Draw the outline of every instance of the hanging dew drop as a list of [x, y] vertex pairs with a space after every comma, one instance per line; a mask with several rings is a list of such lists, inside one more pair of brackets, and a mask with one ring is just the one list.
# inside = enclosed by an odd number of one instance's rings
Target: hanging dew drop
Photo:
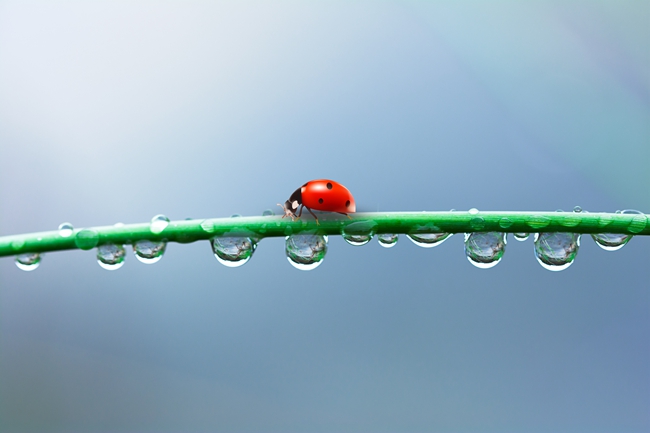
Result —
[[496, 266], [501, 260], [505, 251], [506, 242], [507, 244], [505, 233], [495, 232], [473, 232], [465, 235], [465, 251], [468, 261], [473, 265], [479, 268], [484, 269], [490, 268]]
[[596, 234], [591, 235], [594, 240], [598, 246], [607, 251], [615, 251], [620, 249], [624, 247], [629, 241], [632, 237], [632, 235], [620, 234], [615, 234], [600, 233]]
[[529, 233], [513, 233], [514, 237], [517, 241], [522, 241], [520, 242], [526, 241], [529, 237]]
[[349, 224], [342, 229], [341, 234], [344, 240], [351, 245], [358, 246], [365, 245], [371, 241], [374, 235], [374, 229], [377, 224], [367, 221], [360, 221]]
[[150, 227], [150, 231], [154, 234], [159, 234], [169, 225], [170, 219], [164, 215], [160, 214], [153, 217], [151, 221]]
[[27, 253], [25, 254], [20, 254], [15, 257], [15, 263], [18, 268], [24, 271], [32, 271], [39, 267], [41, 259], [40, 253]]
[[152, 264], [158, 262], [162, 258], [165, 251], [166, 246], [166, 242], [155, 242], [147, 240], [141, 240], [134, 243], [133, 248], [136, 258], [141, 262], [147, 264]]
[[106, 270], [116, 270], [122, 267], [124, 263], [126, 254], [125, 248], [121, 245], [111, 244], [104, 244], [97, 247], [97, 260], [99, 265]]
[[426, 248], [431, 248], [439, 245], [452, 235], [449, 233], [410, 233], [406, 235], [413, 243], [421, 247]]
[[391, 234], [387, 233], [385, 234], [381, 234], [377, 235], [378, 242], [382, 247], [387, 248], [391, 248], [395, 246], [399, 239], [398, 234]]
[[536, 257], [541, 266], [550, 271], [560, 271], [569, 267], [574, 261], [580, 245], [580, 234], [558, 232], [556, 233], [535, 233], [534, 249]]
[[306, 234], [295, 235], [287, 236], [285, 240], [285, 252], [288, 260], [291, 265], [300, 270], [306, 271], [314, 269], [322, 263], [325, 257], [327, 250], [328, 237], [324, 235]]
[[216, 237], [211, 240], [212, 249], [216, 259], [222, 264], [228, 267], [238, 267], [243, 265], [249, 261], [253, 254], [257, 246], [256, 242], [252, 239], [248, 237]]
[[61, 237], [66, 238], [70, 237], [72, 235], [74, 228], [70, 223], [66, 222], [61, 224], [60, 224], [58, 228], [59, 234]]

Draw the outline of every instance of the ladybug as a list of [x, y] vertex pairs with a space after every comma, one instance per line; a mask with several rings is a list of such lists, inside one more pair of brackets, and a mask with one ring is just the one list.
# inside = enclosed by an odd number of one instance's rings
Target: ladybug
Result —
[[[301, 216], [303, 207], [307, 209], [314, 217], [318, 224], [318, 219], [311, 209], [340, 213], [346, 215], [356, 212], [356, 205], [353, 197], [349, 190], [341, 184], [331, 180], [323, 179], [309, 181], [295, 191], [285, 203], [285, 205], [277, 204], [283, 208], [284, 212], [283, 218], [289, 216], [293, 221]], [[298, 207], [301, 208], [297, 215]]]

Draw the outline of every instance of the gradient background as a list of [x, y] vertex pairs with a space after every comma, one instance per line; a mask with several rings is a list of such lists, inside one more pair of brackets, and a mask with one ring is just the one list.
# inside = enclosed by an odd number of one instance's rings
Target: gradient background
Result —
[[[590, 211], [650, 210], [650, 3], [641, 1], [437, 2], [48, 2], [2, 1], [0, 11], [0, 235], [55, 229], [64, 220], [77, 227], [142, 222], [161, 212], [173, 219], [262, 214], [309, 179], [329, 177], [349, 186], [362, 210], [570, 210], [577, 204]], [[148, 267], [130, 254], [121, 270], [108, 273], [97, 265], [93, 252], [71, 251], [46, 255], [36, 272], [19, 272], [10, 258], [0, 259], [0, 432], [294, 431], [389, 432], [650, 432], [650, 240], [638, 237], [619, 252], [604, 252], [585, 236], [575, 265], [558, 274], [543, 269], [534, 259], [532, 242], [509, 241], [503, 262], [491, 270], [476, 269], [464, 258], [462, 236], [455, 236], [437, 248], [423, 250], [404, 238], [390, 251], [374, 242], [357, 248], [331, 236], [326, 262], [313, 272], [301, 272], [287, 264], [281, 238], [263, 240], [250, 263], [232, 270], [214, 260], [208, 242], [169, 246], [163, 261]]]

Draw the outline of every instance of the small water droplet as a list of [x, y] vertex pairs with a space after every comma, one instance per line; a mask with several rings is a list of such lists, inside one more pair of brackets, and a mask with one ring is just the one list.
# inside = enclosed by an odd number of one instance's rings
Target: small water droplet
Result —
[[355, 246], [361, 246], [370, 242], [374, 235], [374, 228], [377, 224], [367, 221], [360, 221], [349, 224], [342, 229], [341, 234], [344, 240], [348, 243]]
[[275, 215], [274, 211], [270, 209], [267, 209], [263, 211], [262, 216], [273, 216]]
[[212, 233], [215, 232], [215, 227], [213, 221], [209, 219], [205, 219], [207, 220], [202, 221], [200, 225], [202, 229], [203, 230], [208, 233]]
[[575, 213], [568, 213], [560, 217], [559, 222], [562, 225], [566, 227], [574, 227], [580, 224], [581, 220], [581, 216], [577, 214], [579, 213], [577, 212], [573, 212]]
[[166, 242], [155, 242], [147, 240], [139, 240], [133, 244], [133, 249], [137, 259], [141, 262], [147, 264], [152, 264], [158, 262], [162, 258], [165, 251], [166, 246]]
[[243, 265], [249, 261], [253, 254], [257, 246], [256, 242], [252, 239], [248, 237], [216, 237], [211, 240], [212, 249], [216, 259], [222, 264], [228, 267], [238, 267]]
[[499, 226], [503, 228], [507, 228], [513, 225], [513, 221], [506, 217], [504, 217], [499, 220]]
[[550, 224], [551, 220], [547, 217], [540, 215], [533, 215], [528, 217], [526, 224], [533, 228], [537, 229], [545, 227]]
[[647, 219], [644, 213], [636, 210], [623, 210], [620, 214], [629, 215], [636, 215], [628, 226], [628, 230], [632, 233], [639, 233], [645, 229], [647, 223]]
[[470, 208], [472, 209], [469, 209], [468, 213], [472, 215], [478, 214], [479, 212], [479, 210], [475, 208]]
[[121, 222], [118, 222], [114, 224], [114, 227], [124, 227], [125, 225], [125, 224]]
[[539, 263], [546, 269], [553, 271], [560, 271], [569, 267], [574, 261], [580, 245], [580, 235], [572, 233], [556, 232], [554, 233], [536, 233], [534, 247], [535, 255]]
[[287, 236], [285, 240], [285, 252], [289, 263], [297, 269], [306, 271], [314, 269], [322, 263], [325, 257], [327, 250], [328, 237], [324, 235], [306, 234], [295, 235]]
[[495, 232], [473, 232], [465, 235], [465, 252], [469, 262], [478, 268], [487, 269], [495, 266], [500, 262], [505, 251], [506, 241], [505, 233]]
[[579, 206], [575, 206], [573, 210], [575, 213], [579, 213], [582, 212], [582, 208]]
[[237, 213], [233, 214], [232, 213], [231, 218], [239, 218], [243, 216], [240, 214], [235, 214]]
[[473, 229], [477, 230], [480, 230], [484, 228], [485, 224], [485, 222], [484, 218], [480, 217], [475, 217], [470, 220], [470, 225]]
[[28, 253], [24, 254], [20, 254], [15, 257], [15, 263], [18, 268], [24, 271], [32, 271], [39, 267], [41, 258], [39, 253]]
[[633, 236], [624, 234], [617, 234], [600, 233], [596, 234], [591, 235], [595, 242], [603, 249], [607, 251], [615, 251], [620, 249], [628, 243]]
[[153, 234], [159, 234], [169, 225], [170, 219], [164, 215], [158, 214], [151, 219], [150, 230]]
[[99, 239], [99, 235], [97, 231], [90, 229], [83, 229], [76, 233], [75, 240], [75, 245], [80, 249], [85, 250], [89, 250], [97, 246]]
[[107, 270], [116, 270], [122, 267], [124, 263], [126, 255], [125, 249], [122, 245], [110, 244], [104, 244], [97, 247], [97, 263], [103, 268]]
[[529, 233], [514, 233], [514, 238], [518, 241], [526, 241], [529, 237]]
[[19, 250], [24, 247], [25, 243], [24, 239], [16, 239], [11, 242], [11, 246], [13, 250]]
[[377, 238], [380, 246], [387, 248], [390, 248], [395, 246], [399, 239], [398, 234], [394, 234], [384, 233], [386, 234], [381, 234], [377, 235]]
[[71, 236], [73, 232], [74, 228], [70, 223], [66, 222], [61, 224], [60, 224], [58, 228], [60, 236], [66, 238]]
[[598, 225], [601, 229], [602, 228], [610, 224], [613, 220], [613, 218], [611, 214], [603, 214], [598, 216]]
[[410, 233], [406, 235], [412, 242], [421, 247], [426, 248], [431, 248], [439, 245], [452, 235], [449, 233]]

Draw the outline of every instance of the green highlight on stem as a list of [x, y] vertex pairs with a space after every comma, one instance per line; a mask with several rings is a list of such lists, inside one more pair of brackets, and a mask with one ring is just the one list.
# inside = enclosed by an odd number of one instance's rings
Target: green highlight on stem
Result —
[[258, 240], [268, 237], [277, 237], [308, 233], [323, 235], [342, 235], [353, 237], [357, 234], [406, 234], [414, 236], [436, 233], [464, 233], [487, 232], [516, 233], [556, 233], [650, 235], [650, 223], [648, 215], [641, 213], [536, 212], [480, 212], [473, 209], [469, 211], [433, 212], [389, 212], [355, 213], [349, 218], [336, 214], [320, 214], [318, 221], [308, 216], [294, 222], [274, 215], [254, 217], [223, 218], [170, 221], [162, 215], [157, 216], [149, 223], [96, 227], [77, 229], [62, 224], [60, 230], [0, 237], [0, 257], [74, 249], [89, 250], [105, 244], [121, 245], [134, 244], [139, 241], [188, 243], [220, 237], [246, 237]]

